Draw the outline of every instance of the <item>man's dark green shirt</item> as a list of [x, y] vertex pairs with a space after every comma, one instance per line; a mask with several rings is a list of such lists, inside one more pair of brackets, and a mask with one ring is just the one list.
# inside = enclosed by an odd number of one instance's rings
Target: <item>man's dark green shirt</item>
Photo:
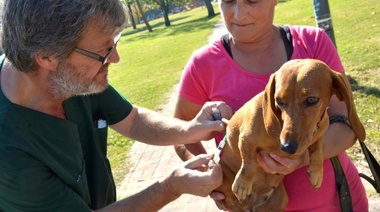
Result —
[[[116, 123], [126, 118], [132, 109], [132, 105], [110, 86], [102, 93], [84, 96], [73, 97], [65, 101], [64, 104], [67, 120], [48, 115], [10, 102], [0, 90], [0, 211], [88, 211], [106, 206], [116, 200], [116, 191], [109, 162], [107, 156], [107, 134], [108, 126]], [[1, 65], [5, 58], [1, 57]]]

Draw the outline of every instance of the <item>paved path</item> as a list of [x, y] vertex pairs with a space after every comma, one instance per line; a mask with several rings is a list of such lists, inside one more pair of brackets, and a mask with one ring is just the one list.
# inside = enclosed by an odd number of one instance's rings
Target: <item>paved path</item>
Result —
[[[132, 162], [131, 172], [126, 177], [122, 183], [118, 188], [118, 199], [132, 195], [142, 190], [170, 173], [173, 168], [178, 164], [182, 162], [176, 154], [172, 146], [165, 146], [167, 147], [147, 145], [140, 142], [135, 142], [129, 154], [128, 161]], [[160, 210], [160, 212], [183, 212], [187, 211], [208, 212], [214, 212], [219, 211], [214, 202], [211, 198], [207, 197], [204, 198], [185, 194], [175, 201], [169, 204]], [[215, 27], [213, 33], [209, 38], [209, 42], [213, 41], [218, 38], [226, 32], [222, 22], [218, 22]], [[176, 95], [170, 95], [168, 98], [168, 103], [162, 107], [161, 112], [168, 115], [172, 115], [172, 113]], [[380, 199], [378, 196], [370, 200], [371, 207], [370, 212], [380, 212]], [[211, 142], [203, 142], [208, 152], [213, 152], [216, 146]], [[172, 94], [177, 90], [177, 85], [173, 87], [173, 92], [169, 92]]]

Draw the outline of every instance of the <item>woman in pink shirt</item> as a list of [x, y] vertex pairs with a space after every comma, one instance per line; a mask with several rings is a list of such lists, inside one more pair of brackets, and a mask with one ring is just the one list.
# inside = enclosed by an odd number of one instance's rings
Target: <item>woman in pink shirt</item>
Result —
[[[297, 26], [277, 26], [273, 25], [274, 11], [278, 0], [221, 0], [219, 4], [224, 23], [229, 33], [218, 40], [195, 51], [183, 71], [174, 116], [186, 120], [191, 120], [198, 112], [206, 101], [225, 101], [235, 113], [243, 104], [263, 90], [269, 79], [270, 75], [280, 68], [286, 61], [294, 59], [311, 58], [318, 59], [326, 63], [335, 71], [344, 73], [344, 69], [334, 45], [323, 30], [315, 27]], [[359, 212], [368, 211], [368, 201], [356, 168], [345, 151], [355, 143], [356, 139], [351, 127], [339, 122], [330, 125], [325, 135], [324, 146], [324, 176], [321, 188], [317, 191], [311, 187], [306, 173], [308, 162], [304, 159], [308, 156], [295, 160], [280, 157], [272, 154], [261, 154], [259, 158], [260, 164], [267, 172], [285, 174], [284, 183], [289, 197], [289, 201], [286, 211], [341, 211], [333, 167], [329, 159], [337, 155], [347, 179], [352, 199], [353, 210]], [[186, 160], [196, 155], [207, 152], [200, 142], [192, 145], [179, 145], [175, 147], [178, 154], [182, 160]], [[340, 102], [337, 97], [332, 96], [328, 111], [329, 116], [347, 116], [347, 110], [344, 102]], [[215, 192], [211, 194], [221, 209], [225, 209], [219, 201], [225, 196]], [[215, 139], [217, 145], [224, 135], [218, 134]]]

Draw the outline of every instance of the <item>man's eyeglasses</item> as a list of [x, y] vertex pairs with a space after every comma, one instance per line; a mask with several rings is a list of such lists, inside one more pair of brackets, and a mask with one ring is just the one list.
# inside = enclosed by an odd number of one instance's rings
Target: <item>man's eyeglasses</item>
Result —
[[74, 50], [75, 51], [83, 55], [88, 57], [99, 61], [103, 63], [101, 64], [105, 64], [106, 63], [108, 58], [110, 54], [116, 47], [119, 40], [121, 36], [121, 33], [119, 33], [114, 39], [115, 44], [111, 47], [107, 53], [103, 56], [100, 55], [86, 50], [81, 48], [75, 47]]

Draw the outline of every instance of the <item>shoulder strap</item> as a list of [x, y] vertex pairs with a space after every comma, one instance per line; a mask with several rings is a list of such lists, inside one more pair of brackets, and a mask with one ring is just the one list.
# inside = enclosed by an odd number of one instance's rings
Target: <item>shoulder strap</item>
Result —
[[290, 30], [288, 26], [281, 26], [277, 27], [279, 28], [281, 34], [285, 47], [287, 55], [287, 58], [289, 61], [293, 53], [293, 49], [292, 36], [290, 32]]
[[[288, 26], [280, 26], [278, 27], [281, 33], [282, 38], [284, 43], [287, 55], [287, 58], [289, 61], [293, 53], [292, 34], [291, 36], [290, 30]], [[232, 58], [233, 58], [232, 53], [229, 42], [229, 34], [227, 33], [228, 34], [224, 34], [221, 39], [224, 47], [230, 56]]]
[[229, 42], [229, 33], [225, 34], [224, 34], [221, 39], [222, 39], [222, 42], [225, 49], [227, 51], [231, 58], [233, 58], [231, 48]]
[[352, 202], [349, 187], [347, 181], [347, 180], [340, 164], [340, 162], [337, 156], [330, 158], [334, 169], [337, 187], [340, 200], [341, 211], [344, 212], [352, 212], [353, 210]]

